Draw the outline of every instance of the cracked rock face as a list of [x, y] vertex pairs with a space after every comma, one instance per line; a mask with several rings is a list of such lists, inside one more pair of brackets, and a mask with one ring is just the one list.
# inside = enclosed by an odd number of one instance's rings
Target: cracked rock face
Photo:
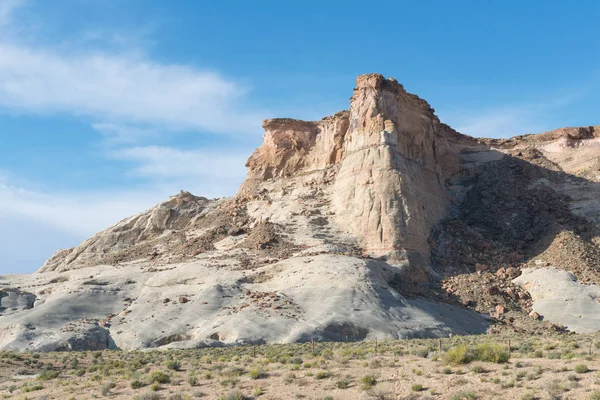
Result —
[[[585, 326], [559, 327], [550, 324], [564, 315], [548, 313], [540, 296], [547, 286], [531, 286], [527, 277], [540, 278], [529, 272], [510, 282], [525, 267], [553, 267], [571, 272], [582, 282], [597, 285], [600, 235], [600, 136], [598, 127], [566, 128], [541, 134], [519, 136], [509, 139], [476, 139], [457, 132], [440, 122], [427, 102], [408, 92], [396, 81], [377, 74], [359, 75], [348, 109], [314, 122], [282, 118], [264, 120], [264, 143], [247, 159], [248, 177], [233, 198], [210, 200], [184, 191], [149, 210], [126, 219], [72, 248], [56, 252], [36, 274], [0, 277], [0, 349], [49, 351], [94, 349], [187, 348], [249, 343], [277, 343], [294, 341], [429, 337], [486, 332], [495, 320], [503, 320], [498, 326], [540, 334], [547, 329], [600, 329], [600, 320], [591, 319]], [[590, 302], [573, 301], [574, 313]]]

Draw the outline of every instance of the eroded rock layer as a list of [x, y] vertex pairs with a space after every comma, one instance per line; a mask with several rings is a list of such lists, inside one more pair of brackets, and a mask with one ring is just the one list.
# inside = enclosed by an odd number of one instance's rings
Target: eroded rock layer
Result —
[[[36, 274], [0, 278], [0, 348], [39, 350], [174, 348], [258, 342], [417, 337], [513, 330], [532, 332], [600, 329], [600, 320], [581, 308], [591, 304], [573, 291], [596, 294], [600, 283], [600, 129], [596, 127], [566, 128], [537, 135], [526, 135], [505, 139], [476, 139], [459, 133], [440, 122], [427, 102], [407, 92], [398, 82], [375, 73], [358, 77], [349, 109], [315, 122], [283, 118], [264, 120], [264, 143], [247, 159], [248, 176], [234, 198], [211, 200], [183, 192], [147, 211], [124, 220], [71, 249], [56, 252]], [[581, 325], [564, 313], [550, 313], [553, 303], [550, 277], [561, 282], [561, 299], [575, 299], [568, 315], [579, 312], [588, 319]], [[555, 274], [534, 273], [538, 268], [552, 268]]]

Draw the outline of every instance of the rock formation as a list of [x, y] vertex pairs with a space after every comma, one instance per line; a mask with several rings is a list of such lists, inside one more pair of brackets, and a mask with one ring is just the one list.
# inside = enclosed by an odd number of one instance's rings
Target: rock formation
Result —
[[[574, 274], [581, 283], [564, 285], [565, 290], [578, 290], [580, 284], [599, 284], [600, 162], [600, 131], [599, 127], [567, 128], [536, 135], [526, 135], [505, 139], [476, 139], [459, 133], [440, 122], [427, 102], [407, 92], [396, 80], [369, 73], [358, 77], [349, 109], [318, 121], [271, 119], [264, 121], [264, 143], [247, 159], [248, 176], [233, 199], [210, 200], [184, 192], [147, 211], [124, 220], [71, 249], [56, 252], [36, 274], [0, 278], [0, 348], [50, 350], [54, 349], [175, 347], [182, 348], [236, 343], [302, 341], [314, 338], [332, 340], [396, 337], [439, 336], [510, 329], [541, 333], [548, 329], [600, 329], [600, 317], [578, 326], [561, 314], [544, 316], [549, 307], [540, 305], [540, 296], [548, 296], [543, 274], [530, 274], [538, 282], [533, 286], [521, 273], [521, 268], [553, 268]], [[597, 293], [596, 285], [587, 292]]]

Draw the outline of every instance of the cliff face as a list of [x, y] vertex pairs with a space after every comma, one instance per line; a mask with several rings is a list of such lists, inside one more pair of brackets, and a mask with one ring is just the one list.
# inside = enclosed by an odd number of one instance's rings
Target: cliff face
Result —
[[336, 178], [333, 205], [340, 224], [361, 237], [365, 250], [376, 255], [390, 255], [398, 259], [415, 258], [415, 262], [424, 264], [428, 255], [427, 237], [431, 228], [445, 213], [449, 201], [442, 180], [441, 168], [437, 152], [437, 138], [440, 133], [440, 123], [428, 103], [408, 93], [395, 80], [386, 80], [380, 75], [359, 76], [351, 101], [349, 129], [344, 139], [344, 154], [339, 172]]
[[[71, 249], [58, 251], [36, 274], [0, 277], [0, 349], [68, 350], [113, 348], [132, 349], [155, 347], [186, 348], [225, 343], [304, 341], [311, 338], [332, 340], [376, 338], [435, 337], [506, 329], [536, 333], [566, 329], [549, 323], [572, 324], [568, 329], [584, 331], [600, 329], [597, 307], [583, 311], [579, 305], [598, 303], [589, 296], [600, 292], [600, 131], [599, 127], [565, 128], [536, 135], [524, 135], [506, 139], [477, 139], [459, 133], [440, 122], [427, 102], [408, 92], [397, 82], [377, 74], [359, 75], [348, 109], [316, 122], [281, 118], [264, 120], [264, 143], [247, 159], [248, 176], [234, 198], [211, 200], [183, 192], [147, 211], [121, 221]], [[542, 282], [547, 276], [575, 289], [560, 295], [574, 304], [568, 314], [585, 315], [586, 324], [576, 324], [566, 313], [554, 312], [556, 302], [542, 303], [554, 281]], [[534, 273], [539, 266], [569, 271], [565, 273]], [[582, 291], [572, 284], [571, 275], [593, 288]], [[511, 281], [528, 268], [521, 280]], [[488, 328], [495, 319], [503, 322]]]
[[[262, 124], [266, 131], [263, 145], [248, 159], [249, 177], [240, 190], [241, 196], [261, 190], [261, 182], [315, 172], [332, 167], [334, 178], [323, 184], [332, 186], [329, 198], [336, 221], [342, 228], [356, 235], [362, 248], [369, 253], [396, 261], [409, 260], [425, 267], [429, 253], [427, 239], [432, 226], [446, 214], [449, 200], [443, 181], [442, 167], [438, 152], [440, 138], [447, 127], [442, 125], [427, 102], [409, 93], [395, 80], [388, 80], [378, 73], [358, 77], [349, 109], [317, 122], [309, 122], [286, 119], [267, 120]], [[455, 163], [455, 154], [453, 159], [446, 154], [445, 163]]]

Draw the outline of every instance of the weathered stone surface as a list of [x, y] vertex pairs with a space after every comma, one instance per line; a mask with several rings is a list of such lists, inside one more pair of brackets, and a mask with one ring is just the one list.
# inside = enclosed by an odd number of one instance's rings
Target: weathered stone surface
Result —
[[[519, 329], [539, 332], [556, 320], [579, 332], [600, 329], [600, 320], [592, 316], [583, 325], [572, 322], [569, 315], [544, 309], [544, 301], [557, 296], [530, 284], [529, 272], [510, 282], [526, 265], [552, 265], [571, 271], [586, 284], [600, 283], [595, 269], [600, 258], [600, 136], [598, 127], [569, 128], [508, 139], [477, 139], [461, 134], [440, 122], [427, 102], [408, 92], [396, 81], [377, 74], [359, 75], [348, 109], [316, 122], [283, 118], [264, 120], [264, 143], [247, 159], [248, 176], [233, 199], [210, 200], [183, 192], [145, 212], [122, 221], [71, 249], [58, 251], [35, 275], [2, 277], [0, 295], [0, 349], [30, 350], [131, 349], [154, 347], [183, 348], [230, 343], [303, 341], [313, 337], [337, 341], [350, 334], [357, 339], [395, 337], [403, 338], [484, 332], [491, 321], [464, 306], [502, 319], [507, 328]], [[592, 284], [582, 290], [595, 298], [577, 297], [567, 310], [574, 315], [589, 315], [586, 307], [597, 308], [598, 287]]]

